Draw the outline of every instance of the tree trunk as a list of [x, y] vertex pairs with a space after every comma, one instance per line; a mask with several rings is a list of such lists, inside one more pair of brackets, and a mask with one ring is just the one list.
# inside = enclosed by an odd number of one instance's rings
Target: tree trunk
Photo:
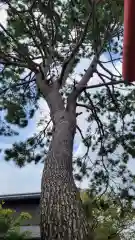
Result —
[[76, 186], [73, 178], [72, 159], [73, 145], [74, 137], [76, 129], [76, 118], [75, 107], [69, 109], [71, 110], [65, 109], [60, 93], [57, 91], [50, 91], [49, 94], [44, 94], [47, 102], [50, 109], [51, 116], [54, 126], [51, 145], [45, 162], [42, 179], [41, 188], [41, 204], [40, 208], [41, 212], [41, 240], [92, 240], [92, 237], [90, 235], [90, 229], [85, 217], [79, 192]]

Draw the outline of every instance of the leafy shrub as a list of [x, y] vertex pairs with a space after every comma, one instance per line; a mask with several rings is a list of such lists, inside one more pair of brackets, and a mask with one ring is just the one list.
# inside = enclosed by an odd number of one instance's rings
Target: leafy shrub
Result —
[[20, 230], [20, 225], [26, 220], [30, 219], [31, 217], [28, 213], [24, 212], [20, 213], [20, 215], [16, 217], [15, 214], [15, 210], [3, 208], [4, 201], [0, 205], [0, 239], [9, 240], [22, 240], [29, 237], [30, 236], [30, 232], [25, 232], [21, 233]]

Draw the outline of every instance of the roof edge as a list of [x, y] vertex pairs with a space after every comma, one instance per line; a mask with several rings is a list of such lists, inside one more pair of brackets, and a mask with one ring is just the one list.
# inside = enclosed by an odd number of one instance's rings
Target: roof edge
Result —
[[21, 199], [19, 200], [24, 199], [39, 198], [40, 198], [40, 192], [37, 192], [33, 193], [24, 193], [10, 194], [0, 195], [0, 200], [14, 200], [19, 199], [17, 200]]

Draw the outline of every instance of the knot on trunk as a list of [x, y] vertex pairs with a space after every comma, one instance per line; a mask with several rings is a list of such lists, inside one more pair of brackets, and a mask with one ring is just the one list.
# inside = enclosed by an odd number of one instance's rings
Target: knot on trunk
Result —
[[68, 116], [65, 110], [58, 110], [52, 115], [52, 119], [55, 125], [59, 124], [63, 122], [68, 122]]

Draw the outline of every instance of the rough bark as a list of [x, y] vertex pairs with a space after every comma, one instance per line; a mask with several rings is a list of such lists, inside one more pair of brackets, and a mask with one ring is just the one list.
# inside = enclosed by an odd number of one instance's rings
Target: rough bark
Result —
[[91, 240], [90, 229], [85, 217], [79, 192], [75, 184], [73, 177], [72, 161], [73, 143], [75, 133], [76, 129], [76, 121], [75, 106], [70, 107], [65, 109], [62, 99], [58, 91], [55, 88], [55, 91], [50, 91], [49, 94], [44, 94], [49, 107], [54, 126], [52, 140], [48, 154], [46, 158], [42, 177], [41, 190], [41, 239], [44, 240]]

